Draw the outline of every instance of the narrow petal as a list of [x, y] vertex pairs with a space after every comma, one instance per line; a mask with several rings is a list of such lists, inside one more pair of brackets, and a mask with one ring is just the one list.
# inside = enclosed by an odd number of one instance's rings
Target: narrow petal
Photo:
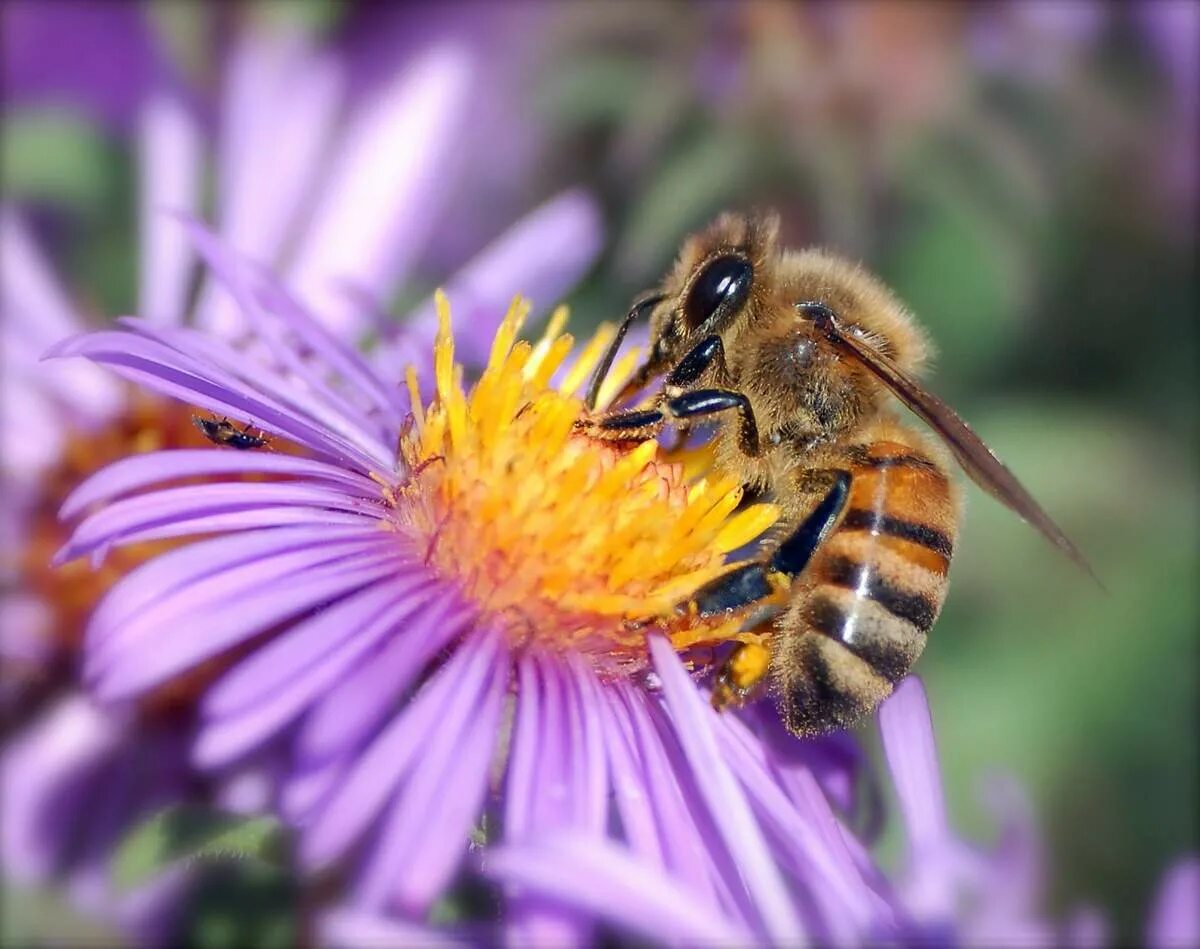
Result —
[[317, 703], [301, 725], [295, 738], [297, 751], [302, 760], [315, 761], [357, 749], [384, 720], [432, 657], [452, 645], [474, 620], [474, 611], [460, 603], [452, 593], [435, 591], [426, 599], [415, 599], [416, 609], [413, 620], [382, 649], [365, 660]]
[[[275, 264], [313, 186], [342, 101], [344, 78], [333, 57], [316, 55], [299, 34], [276, 29], [270, 33], [247, 32], [232, 54], [222, 101], [222, 125], [216, 178], [220, 183], [218, 223], [224, 239], [236, 250], [267, 265]], [[197, 312], [197, 324], [220, 333], [233, 333], [243, 322], [226, 289], [211, 280], [205, 286]]]
[[[482, 365], [487, 359], [490, 342], [513, 297], [519, 293], [539, 307], [534, 316], [561, 300], [593, 263], [602, 245], [602, 224], [596, 203], [582, 191], [573, 190], [557, 195], [527, 215], [474, 258], [449, 281], [445, 291], [454, 308], [458, 325], [470, 328], [461, 338], [459, 358], [469, 365]], [[429, 299], [408, 318], [395, 341], [381, 348], [378, 364], [397, 374], [430, 350], [437, 331], [437, 318], [433, 299]]]
[[140, 200], [139, 311], [144, 317], [157, 322], [176, 324], [182, 321], [186, 308], [193, 257], [185, 235], [168, 213], [191, 213], [196, 210], [200, 196], [202, 149], [201, 134], [196, 122], [180, 99], [166, 94], [155, 94], [143, 109], [139, 127]]
[[0, 811], [0, 858], [7, 876], [26, 883], [45, 880], [54, 872], [76, 828], [73, 819], [81, 799], [87, 797], [89, 780], [120, 744], [122, 733], [121, 718], [99, 712], [86, 698], [75, 694], [64, 699], [7, 743], [0, 761], [0, 782], [4, 804]]
[[916, 676], [909, 676], [898, 685], [894, 693], [879, 709], [879, 724], [885, 753], [892, 776], [913, 855], [918, 858], [927, 849], [937, 850], [948, 837], [948, 824], [930, 713], [922, 684]]
[[422, 601], [410, 593], [429, 579], [415, 572], [368, 588], [302, 621], [240, 663], [207, 691], [200, 707], [203, 717], [217, 718], [243, 711], [267, 695], [287, 687], [288, 683], [313, 666], [324, 663], [349, 640], [362, 638], [369, 627], [378, 625], [382, 634], [413, 613]]
[[[53, 344], [82, 330], [86, 324], [76, 311], [26, 227], [11, 208], [0, 208], [0, 320], [3, 326], [3, 366], [6, 376], [16, 368], [27, 370], [32, 368], [27, 358], [19, 368], [13, 364], [13, 348], [19, 344], [27, 351], [40, 353]], [[114, 380], [93, 367], [79, 366], [39, 374], [39, 385], [60, 398], [83, 419], [104, 420], [117, 413], [124, 404], [123, 395]]]
[[[281, 508], [296, 508], [295, 522], [315, 521], [330, 522], [323, 514], [338, 511], [357, 516], [343, 519], [350, 526], [360, 517], [365, 531], [378, 524], [379, 505], [345, 493], [342, 489], [306, 485], [302, 482], [236, 482], [184, 486], [149, 492], [111, 503], [85, 518], [76, 528], [68, 543], [56, 558], [56, 562], [63, 563], [115, 544], [126, 544], [152, 537], [177, 536], [227, 529], [248, 529], [257, 525], [251, 520], [256, 511], [277, 511]], [[228, 526], [215, 523], [218, 516], [226, 514], [237, 515], [228, 519]]]
[[125, 378], [168, 397], [209, 410], [218, 415], [249, 423], [308, 447], [320, 455], [352, 463], [362, 471], [390, 471], [394, 465], [394, 446], [387, 448], [378, 443], [352, 441], [326, 426], [312, 422], [282, 402], [275, 395], [267, 396], [244, 382], [218, 372], [210, 362], [200, 363], [153, 341], [126, 333], [99, 332], [65, 341], [50, 349], [48, 358], [80, 355], [106, 366]]
[[716, 852], [724, 849], [709, 847], [709, 829], [716, 833], [700, 799], [686, 794], [664, 742], [649, 713], [649, 704], [640, 690], [612, 686], [609, 691], [616, 693], [609, 706], [615, 726], [621, 730], [640, 768], [640, 780], [649, 800], [654, 824], [671, 873], [688, 887], [716, 901], [723, 883], [721, 870], [715, 866]]
[[346, 296], [336, 291], [336, 282], [347, 282], [378, 298], [386, 297], [405, 274], [433, 221], [434, 201], [440, 190], [429, 185], [446, 159], [465, 106], [470, 66], [465, 50], [441, 46], [426, 53], [397, 78], [364, 104], [342, 137], [343, 143], [304, 240], [289, 270], [287, 283], [339, 332], [361, 327]]
[[403, 797], [395, 806], [402, 819], [389, 846], [408, 857], [382, 881], [389, 902], [405, 915], [422, 915], [452, 878], [467, 851], [470, 830], [478, 824], [499, 729], [499, 720], [508, 683], [508, 655], [503, 649], [495, 658], [491, 683], [458, 739], [452, 743], [435, 742], [434, 751], [413, 775]]
[[876, 922], [876, 900], [866, 886], [845, 844], [843, 831], [811, 774], [807, 774], [808, 794], [805, 799], [809, 805], [803, 814], [789, 799], [767, 767], [763, 751], [739, 722], [731, 716], [722, 716], [717, 725], [717, 734], [728, 762], [749, 796], [762, 823], [776, 842], [775, 853], [795, 864], [816, 905], [822, 909], [822, 921], [828, 932], [826, 938], [841, 944], [852, 944], [859, 933], [866, 931]]
[[[505, 799], [505, 839], [518, 842], [570, 830], [577, 825], [576, 770], [580, 765], [578, 735], [573, 733], [572, 720], [580, 717], [571, 707], [576, 701], [569, 682], [570, 673], [558, 657], [526, 653], [519, 664], [517, 718], [514, 742], [510, 755], [509, 782]], [[578, 914], [547, 904], [545, 900], [512, 894], [508, 903], [507, 918], [512, 940], [523, 945], [580, 945], [589, 941], [590, 925], [578, 918]]]
[[[638, 762], [636, 745], [632, 744], [617, 717], [622, 715], [619, 698], [608, 687], [600, 689], [600, 702], [598, 709], [602, 718], [612, 791], [624, 836], [637, 856], [651, 866], [665, 871], [667, 865], [667, 855], [661, 842], [647, 783]], [[519, 693], [518, 708], [527, 699], [522, 689]]]
[[[331, 529], [320, 526], [301, 526], [251, 532], [242, 535], [220, 536], [169, 551], [132, 570], [115, 585], [92, 613], [86, 640], [89, 653], [108, 648], [108, 641], [122, 625], [137, 617], [149, 607], [197, 583], [220, 583], [224, 587], [211, 593], [216, 599], [242, 591], [242, 571], [259, 561], [272, 561], [286, 554], [300, 555], [299, 565], [323, 561], [323, 554], [330, 549], [335, 557], [377, 543], [379, 539], [373, 531], [365, 534], [359, 529]], [[266, 574], [267, 581], [297, 567], [295, 560], [273, 567], [280, 572]]]
[[[194, 748], [194, 759], [201, 767], [215, 767], [233, 761], [280, 732], [384, 637], [395, 632], [398, 624], [410, 613], [409, 603], [394, 604], [391, 582], [386, 581], [363, 590], [303, 620], [238, 666], [205, 699], [203, 713], [209, 721], [201, 729]], [[320, 655], [313, 657], [314, 639], [323, 647]], [[295, 646], [294, 655], [282, 651], [289, 646]]]
[[91, 506], [169, 480], [227, 474], [265, 473], [338, 485], [359, 497], [379, 497], [379, 484], [355, 473], [325, 462], [268, 452], [215, 451], [208, 449], [182, 449], [147, 453], [123, 458], [99, 470], [74, 489], [64, 502], [59, 513], [60, 519], [73, 519]]
[[728, 768], [718, 746], [713, 726], [714, 711], [705, 703], [695, 685], [688, 677], [676, 653], [664, 638], [656, 636], [650, 639], [650, 649], [680, 741], [696, 774], [701, 778], [698, 785], [730, 851], [734, 854], [761, 915], [766, 931], [778, 942], [794, 942], [804, 931], [750, 808]]
[[282, 542], [278, 547], [267, 545], [245, 560], [231, 558], [210, 572], [198, 571], [165, 590], [148, 588], [147, 578], [153, 583], [153, 573], [132, 575], [121, 581], [93, 614], [88, 631], [87, 673], [99, 671], [124, 653], [136, 652], [160, 635], [159, 630], [174, 629], [222, 605], [243, 602], [247, 598], [285, 584], [298, 575], [311, 576], [315, 570], [335, 572], [382, 560], [378, 542], [387, 538], [358, 535], [331, 544]]
[[[381, 438], [387, 432], [394, 432], [399, 422], [395, 410], [400, 398], [395, 386], [389, 397], [386, 388], [347, 347], [317, 325], [314, 320], [277, 282], [268, 269], [234, 252], [196, 219], [183, 217], [181, 224], [211, 272], [231, 294], [249, 331], [266, 351], [264, 361], [272, 364], [272, 391], [297, 410], [352, 438]], [[196, 351], [209, 357], [236, 378], [256, 385], [263, 370], [258, 360], [247, 360], [240, 350], [218, 344], [197, 333], [154, 334], [143, 325], [136, 326], [143, 335], [154, 336], [171, 346], [177, 338], [185, 342], [184, 352]], [[326, 360], [330, 358], [351, 372], [351, 385], [340, 392], [338, 374]], [[371, 413], [382, 411], [383, 419], [369, 417]], [[294, 339], [294, 332], [300, 332], [302, 340]]]
[[336, 599], [390, 574], [395, 568], [387, 561], [376, 558], [353, 567], [315, 568], [292, 576], [267, 589], [249, 593], [234, 602], [215, 605], [208, 612], [195, 617], [190, 624], [174, 629], [171, 636], [162, 636], [135, 658], [115, 662], [97, 673], [95, 688], [98, 696], [107, 701], [136, 695], [249, 638], [322, 603]]
[[1192, 855], [1180, 861], [1170, 868], [1160, 886], [1151, 915], [1147, 931], [1147, 945], [1155, 949], [1178, 949], [1200, 946], [1200, 857]]
[[958, 848], [949, 831], [931, 718], [923, 687], [919, 679], [910, 675], [903, 680], [880, 708], [878, 718], [883, 745], [908, 840], [909, 879], [905, 888], [907, 906], [917, 920], [937, 922], [954, 919], [956, 903], [956, 875], [954, 851]]
[[753, 945], [759, 941], [755, 935], [711, 910], [714, 906], [700, 895], [687, 890], [653, 866], [634, 859], [632, 855], [609, 842], [562, 833], [525, 846], [503, 846], [488, 850], [483, 861], [484, 872], [495, 881], [582, 909], [612, 925], [651, 941], [688, 945]]
[[300, 852], [301, 862], [312, 869], [327, 864], [338, 856], [364, 832], [385, 805], [396, 786], [428, 750], [429, 736], [450, 717], [459, 715], [467, 703], [463, 697], [481, 693], [498, 646], [494, 638], [477, 636], [461, 644], [453, 656], [359, 758], [301, 841]]
[[442, 947], [467, 947], [476, 945], [475, 941], [457, 937], [442, 930], [419, 924], [405, 922], [392, 917], [345, 908], [322, 913], [317, 923], [319, 943], [339, 949], [394, 949], [398, 947], [429, 947], [435, 949]]

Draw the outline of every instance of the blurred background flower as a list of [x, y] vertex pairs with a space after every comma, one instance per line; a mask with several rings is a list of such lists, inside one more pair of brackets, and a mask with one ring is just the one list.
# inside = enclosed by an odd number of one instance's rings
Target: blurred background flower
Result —
[[[1028, 790], [1042, 829], [1052, 910], [1087, 901], [1106, 907], [1116, 934], [1134, 938], [1164, 867], [1197, 843], [1197, 554], [1196, 121], [1198, 6], [1186, 0], [1121, 5], [1081, 0], [1010, 3], [640, 3], [635, 7], [581, 3], [338, 4], [330, 2], [235, 5], [89, 3], [84, 0], [14, 0], [0, 7], [4, 101], [0, 170], [6, 200], [19, 201], [76, 299], [91, 313], [131, 310], [138, 280], [136, 106], [161, 81], [180, 89], [202, 129], [216, 135], [245, 17], [288, 35], [307, 30], [351, 65], [347, 89], [385, 86], [390, 58], [453, 39], [469, 50], [477, 77], [430, 198], [444, 227], [417, 225], [424, 239], [396, 250], [394, 284], [382, 270], [391, 254], [362, 259], [384, 311], [404, 314], [522, 213], [570, 187], [598, 195], [609, 232], [601, 260], [571, 299], [578, 323], [612, 317], [661, 273], [683, 235], [723, 208], [768, 203], [781, 209], [788, 241], [826, 243], [876, 268], [921, 317], [942, 350], [934, 383], [1018, 471], [1092, 557], [1111, 592], [1099, 597], [1003, 510], [973, 493], [948, 604], [921, 667], [936, 713], [948, 808], [954, 826], [985, 837], [996, 825], [976, 801], [979, 776], [992, 766], [1011, 771]], [[321, 102], [310, 93], [298, 134], [316, 133]], [[889, 822], [881, 852], [896, 856], [899, 831]], [[216, 184], [219, 225], [230, 184]], [[295, 261], [296, 236], [274, 262]]]
[[[112, 888], [111, 865], [122, 839], [168, 803], [211, 801], [241, 812], [263, 806], [266, 789], [252, 772], [213, 782], [188, 765], [197, 697], [210, 675], [170, 687], [134, 708], [100, 709], [77, 692], [78, 651], [88, 616], [107, 587], [170, 542], [156, 542], [123, 552], [101, 569], [51, 570], [45, 553], [63, 542], [56, 509], [80, 478], [119, 457], [160, 448], [205, 445], [184, 408], [136, 395], [79, 365], [62, 372], [39, 361], [48, 345], [118, 312], [136, 311], [163, 328], [187, 321], [230, 336], [243, 331], [236, 309], [222, 291], [200, 279], [178, 213], [211, 215], [226, 238], [255, 259], [278, 267], [348, 340], [389, 333], [380, 320], [384, 303], [405, 291], [419, 301], [420, 284], [406, 279], [413, 259], [428, 241], [438, 198], [456, 192], [445, 168], [454, 155], [483, 61], [462, 38], [442, 37], [374, 56], [370, 80], [359, 76], [365, 61], [311, 35], [306, 23], [249, 16], [227, 22], [211, 53], [220, 62], [212, 103], [167, 54], [158, 9], [125, 4], [13, 4], [4, 8], [6, 122], [4, 204], [0, 211], [0, 312], [3, 316], [3, 589], [0, 594], [4, 744], [0, 751], [4, 804], [0, 846], [11, 939], [78, 937], [74, 908], [144, 938], [164, 934], [183, 891], [179, 872], [119, 894]], [[473, 254], [455, 274], [437, 271], [463, 304], [464, 321], [499, 321], [515, 281], [547, 304], [561, 296], [589, 266], [600, 244], [600, 221], [591, 200], [576, 189], [552, 197], [502, 233], [459, 234], [459, 251]], [[119, 230], [118, 278], [100, 288], [74, 273], [65, 289], [36, 239], [59, 259], [93, 260], [89, 226]], [[61, 184], [99, 155], [92, 147], [103, 141], [131, 186], [93, 208]], [[79, 47], [48, 71], [27, 56], [28, 46], [60, 32]], [[417, 313], [404, 326], [416, 338], [434, 316]], [[68, 903], [35, 888], [58, 881]]]

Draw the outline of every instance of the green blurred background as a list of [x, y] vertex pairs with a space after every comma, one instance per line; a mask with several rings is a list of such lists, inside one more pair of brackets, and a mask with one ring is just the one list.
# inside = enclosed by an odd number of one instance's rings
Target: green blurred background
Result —
[[[948, 794], [961, 827], [985, 839], [994, 828], [978, 797], [980, 782], [997, 769], [1014, 773], [1030, 791], [1045, 837], [1055, 906], [1091, 901], [1109, 910], [1122, 932], [1137, 933], [1158, 876], [1171, 859], [1197, 846], [1197, 558], [1196, 63], [1195, 4], [698, 4], [633, 2], [511, 5], [536, 41], [491, 52], [506, 60], [513, 135], [523, 135], [527, 160], [512, 182], [484, 182], [481, 199], [526, 206], [568, 185], [583, 184], [602, 202], [609, 233], [604, 257], [570, 301], [581, 324], [614, 317], [668, 265], [682, 237], [724, 208], [776, 207], [791, 244], [821, 243], [864, 261], [888, 280], [928, 327], [941, 350], [931, 386], [964, 414], [1085, 549], [1109, 590], [1103, 594], [1028, 528], [973, 488], [947, 606], [919, 668], [931, 696]], [[7, 109], [1, 155], [7, 195], [34, 202], [60, 224], [59, 258], [68, 283], [100, 313], [131, 307], [135, 264], [134, 159], [128, 138], [83, 113], [31, 107]], [[155, 14], [186, 72], [205, 73], [203, 16], [183, 3]], [[357, 7], [295, 4], [268, 11], [334, 34], [352, 27]], [[448, 261], [431, 257], [408, 299], [445, 277]]]

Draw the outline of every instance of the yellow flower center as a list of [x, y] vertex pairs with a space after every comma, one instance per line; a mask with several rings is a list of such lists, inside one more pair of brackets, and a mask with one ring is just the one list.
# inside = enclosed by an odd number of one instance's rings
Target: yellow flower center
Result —
[[[679, 606], [701, 585], [726, 570], [725, 555], [759, 536], [778, 516], [774, 505], [759, 504], [740, 509], [741, 485], [727, 476], [702, 477], [707, 452], [670, 456], [653, 440], [629, 447], [579, 435], [574, 424], [587, 410], [577, 395], [612, 335], [612, 327], [601, 329], [557, 385], [551, 381], [571, 353], [574, 339], [563, 332], [566, 310], [556, 312], [536, 344], [517, 339], [528, 306], [515, 300], [496, 336], [486, 368], [469, 393], [456, 364], [447, 303], [438, 296], [440, 330], [435, 346], [436, 398], [422, 411], [414, 373], [408, 373], [415, 423], [402, 439], [401, 453], [413, 474], [398, 491], [386, 491], [404, 534], [414, 539], [416, 552], [439, 575], [450, 580], [518, 642], [580, 652], [604, 673], [627, 674], [646, 667], [646, 632], [653, 627], [667, 634], [678, 649], [756, 636], [740, 632], [741, 616], [702, 618]], [[617, 362], [601, 394], [601, 405], [613, 397], [639, 357], [635, 350]]]

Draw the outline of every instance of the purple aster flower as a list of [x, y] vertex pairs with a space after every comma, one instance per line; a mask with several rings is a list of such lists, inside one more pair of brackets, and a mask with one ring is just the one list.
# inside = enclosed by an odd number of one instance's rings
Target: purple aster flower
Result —
[[[134, 392], [86, 364], [67, 366], [38, 362], [45, 349], [87, 325], [14, 210], [0, 211], [0, 313], [3, 317], [3, 488], [4, 583], [0, 595], [0, 636], [5, 742], [0, 752], [4, 800], [26, 802], [5, 811], [16, 830], [0, 838], [0, 860], [5, 878], [32, 886], [62, 879], [87, 909], [112, 905], [111, 894], [101, 897], [101, 857], [128, 830], [171, 796], [188, 797], [198, 785], [222, 795], [225, 791], [184, 766], [192, 737], [193, 703], [204, 676], [141, 703], [139, 709], [102, 714], [69, 691], [83, 629], [103, 590], [171, 541], [154, 542], [116, 550], [99, 572], [82, 563], [51, 571], [50, 557], [66, 538], [55, 514], [66, 492], [107, 462], [148, 449], [208, 446], [191, 424], [188, 407]], [[389, 296], [403, 279], [433, 197], [428, 174], [451, 145], [446, 136], [468, 88], [469, 62], [452, 48], [435, 49], [400, 69], [370, 95], [353, 99], [341, 88], [339, 61], [292, 38], [249, 34], [236, 45], [228, 76], [215, 170], [221, 231], [255, 257], [286, 266], [294, 282], [310, 295], [343, 304], [357, 299], [342, 284], [372, 298]], [[156, 92], [144, 105], [137, 125], [142, 239], [138, 310], [151, 324], [164, 327], [195, 321], [235, 334], [239, 325], [217, 288], [205, 288], [196, 313], [187, 305], [196, 262], [185, 232], [170, 213], [197, 210], [208, 147], [191, 113], [173, 96]], [[452, 284], [474, 298], [481, 319], [512, 296], [497, 268], [550, 301], [565, 291], [589, 264], [599, 245], [598, 214], [586, 196], [570, 191], [546, 203], [487, 248]], [[107, 780], [113, 774], [134, 773], [149, 746], [157, 749], [152, 781], [124, 784]], [[527, 250], [531, 244], [569, 243], [577, 254], [548, 263]], [[131, 908], [147, 904], [140, 891], [116, 907], [116, 917], [149, 932]]]
[[[206, 768], [228, 767], [272, 742], [289, 747], [277, 807], [297, 829], [300, 863], [310, 872], [339, 869], [352, 910], [419, 921], [456, 875], [473, 830], [514, 845], [554, 835], [605, 851], [607, 840], [622, 839], [655, 871], [676, 875], [718, 913], [732, 914], [727, 930], [785, 942], [801, 935], [847, 942], [895, 927], [894, 911], [802, 756], [782, 764], [748, 718], [716, 714], [690, 677], [706, 668], [697, 646], [737, 635], [737, 620], [678, 617], [673, 606], [775, 519], [770, 504], [735, 512], [740, 486], [696, 478], [660, 457], [654, 443], [623, 453], [573, 434], [582, 403], [574, 397], [605, 341], [601, 335], [562, 373], [571, 345], [558, 315], [536, 343], [517, 342], [521, 305], [502, 323], [478, 384], [465, 391], [443, 302], [435, 347], [432, 403], [422, 406], [415, 371], [404, 387], [331, 339], [279, 283], [195, 225], [196, 244], [235, 300], [254, 338], [241, 348], [189, 329], [126, 320], [118, 330], [80, 337], [56, 348], [58, 356], [84, 356], [157, 392], [255, 426], [302, 449], [303, 457], [275, 452], [171, 451], [125, 459], [95, 475], [68, 498], [62, 514], [82, 518], [61, 556], [63, 562], [153, 540], [212, 535], [154, 558], [115, 585], [88, 625], [86, 677], [104, 701], [126, 702], [234, 649], [244, 650], [204, 696], [193, 759]], [[511, 889], [505, 919], [519, 938], [562, 940], [590, 932], [589, 921], [540, 898]], [[206, 484], [172, 484], [199, 475]], [[836, 786], [836, 764], [823, 773]]]

